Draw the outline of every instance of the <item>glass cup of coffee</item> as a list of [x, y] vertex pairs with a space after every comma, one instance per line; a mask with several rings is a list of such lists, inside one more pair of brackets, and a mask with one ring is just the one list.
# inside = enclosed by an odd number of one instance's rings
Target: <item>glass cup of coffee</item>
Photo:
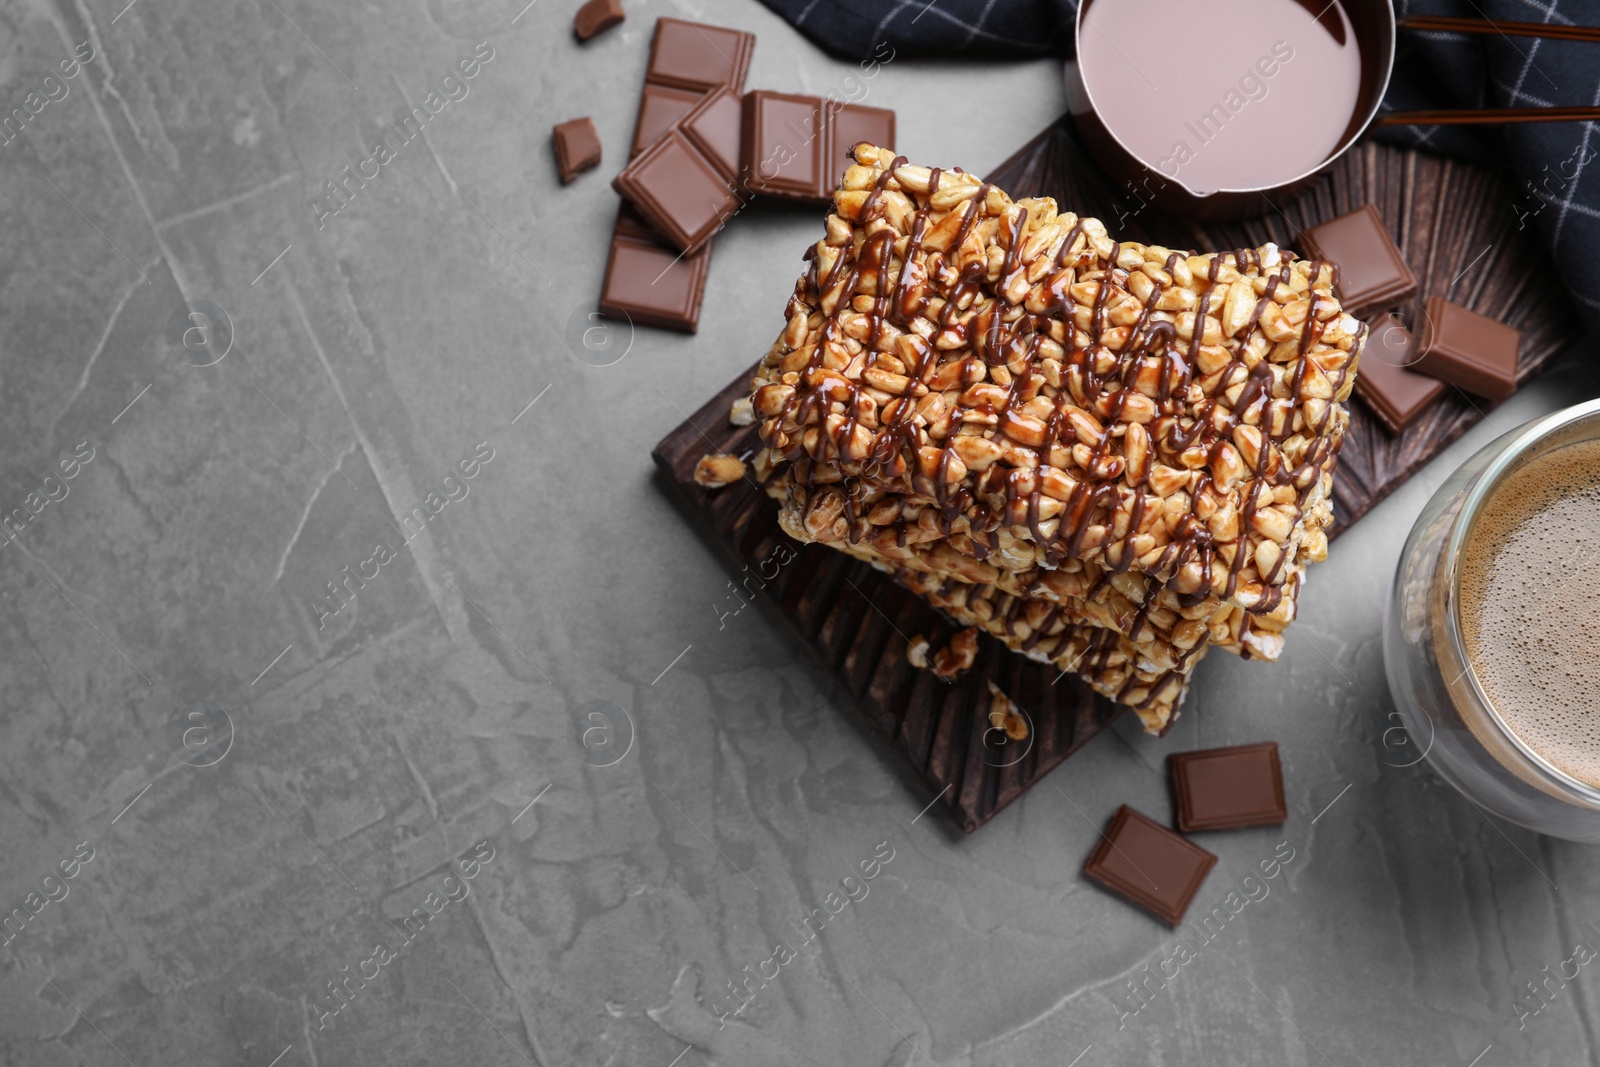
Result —
[[1535, 420], [1494, 440], [1454, 473], [1428, 502], [1407, 540], [1397, 569], [1384, 622], [1384, 657], [1388, 682], [1405, 734], [1437, 771], [1481, 809], [1538, 832], [1575, 840], [1600, 842], [1600, 506], [1600, 399]]

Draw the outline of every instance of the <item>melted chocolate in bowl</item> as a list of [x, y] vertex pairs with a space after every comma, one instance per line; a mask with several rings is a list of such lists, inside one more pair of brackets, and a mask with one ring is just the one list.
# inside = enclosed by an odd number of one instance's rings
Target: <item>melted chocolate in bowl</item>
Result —
[[1463, 548], [1460, 566], [1460, 609], [1462, 633], [1473, 674], [1502, 722], [1530, 748], [1563, 773], [1600, 788], [1600, 614], [1596, 608], [1596, 573], [1600, 571], [1600, 439], [1565, 445], [1516, 469], [1486, 499]]
[[1362, 58], [1350, 20], [1337, 0], [1086, 0], [1080, 26], [1078, 62], [1084, 84], [1103, 125], [1141, 162], [1200, 196], [1224, 190], [1249, 190], [1286, 184], [1314, 170], [1330, 157], [1351, 125], [1362, 96]]

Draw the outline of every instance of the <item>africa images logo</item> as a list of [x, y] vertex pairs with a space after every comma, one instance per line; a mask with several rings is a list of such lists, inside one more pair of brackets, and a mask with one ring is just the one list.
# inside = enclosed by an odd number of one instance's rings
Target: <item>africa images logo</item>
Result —
[[166, 325], [166, 339], [186, 365], [194, 367], [209, 367], [219, 362], [231, 351], [234, 329], [231, 318], [224, 309], [208, 300], [187, 301], [172, 312]]
[[231, 718], [223, 708], [209, 701], [201, 700], [186, 704], [174, 710], [169, 716], [166, 730], [169, 751], [181, 761], [191, 766], [204, 767], [219, 763], [228, 753], [235, 737]]
[[466, 99], [471, 90], [469, 82], [480, 74], [483, 66], [495, 59], [495, 49], [485, 40], [476, 46], [470, 56], [459, 60], [454, 71], [440, 78], [439, 89], [430, 89], [424, 96], [420, 107], [413, 106], [399, 117], [398, 123], [392, 120], [386, 123], [385, 139], [375, 141], [369, 155], [357, 161], [354, 174], [349, 164], [341, 168], [342, 177], [325, 181], [328, 195], [311, 197], [309, 204], [319, 231], [326, 228], [327, 220], [341, 213], [369, 182], [376, 180], [405, 147], [422, 135], [427, 125], [452, 103]]
[[627, 756], [634, 743], [634, 725], [631, 717], [627, 711], [609, 700], [597, 699], [587, 702], [576, 709], [572, 717], [572, 743], [574, 751], [582, 762], [594, 767], [608, 767], [614, 765]]

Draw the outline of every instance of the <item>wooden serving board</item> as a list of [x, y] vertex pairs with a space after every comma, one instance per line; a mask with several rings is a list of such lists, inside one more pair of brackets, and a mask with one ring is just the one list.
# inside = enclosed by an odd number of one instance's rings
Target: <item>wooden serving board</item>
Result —
[[[755, 428], [728, 425], [732, 401], [748, 392], [747, 370], [663, 439], [652, 452], [665, 484], [741, 579], [772, 574], [760, 592], [799, 637], [838, 677], [870, 721], [939, 795], [963, 831], [975, 831], [1108, 725], [1122, 710], [1071, 676], [1012, 652], [983, 634], [977, 663], [951, 685], [909, 665], [904, 652], [912, 635], [926, 636], [937, 650], [958, 630], [942, 614], [867, 564], [825, 547], [794, 543], [777, 525], [776, 505], [751, 478], [710, 492], [692, 482], [693, 466], [706, 453], [750, 454], [758, 445]], [[1510, 180], [1479, 168], [1370, 142], [1356, 148], [1319, 182], [1291, 200], [1263, 204], [1265, 216], [1236, 223], [1192, 223], [1163, 216], [1111, 182], [1091, 163], [1065, 117], [1006, 161], [988, 178], [1013, 196], [1052, 196], [1062, 208], [1098, 216], [1119, 237], [1199, 250], [1256, 247], [1269, 241], [1293, 249], [1299, 230], [1372, 201], [1391, 225], [1425, 295], [1438, 294], [1518, 328], [1523, 336], [1519, 377], [1524, 382], [1542, 370], [1581, 329], [1551, 264], [1531, 232], [1516, 230]], [[1401, 436], [1391, 436], [1357, 399], [1341, 455], [1335, 490], [1336, 535], [1482, 418], [1487, 405], [1452, 390]], [[1006, 746], [988, 726], [989, 680], [1006, 692], [1031, 719], [1031, 740]]]
[[[910, 637], [922, 634], [938, 650], [958, 631], [941, 613], [869, 565], [830, 548], [793, 542], [777, 525], [777, 505], [750, 477], [716, 490], [704, 490], [691, 479], [697, 460], [711, 451], [745, 455], [759, 446], [756, 428], [728, 425], [731, 402], [746, 393], [753, 366], [663, 439], [651, 453], [674, 497], [706, 531], [719, 554], [751, 589], [759, 589], [795, 633], [837, 676], [868, 718], [942, 799], [965, 832], [977, 829], [1105, 727], [1123, 709], [1096, 694], [1077, 678], [1012, 652], [983, 634], [976, 663], [953, 683], [941, 682], [929, 671], [912, 669], [905, 656]], [[1030, 741], [1004, 744], [1001, 733], [988, 729], [989, 680], [1011, 696], [1032, 721]]]

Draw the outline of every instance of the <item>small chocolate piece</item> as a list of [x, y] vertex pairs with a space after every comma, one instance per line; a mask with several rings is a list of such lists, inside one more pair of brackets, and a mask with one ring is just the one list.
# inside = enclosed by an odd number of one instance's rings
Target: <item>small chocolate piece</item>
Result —
[[752, 193], [816, 203], [828, 203], [849, 163], [846, 156], [856, 143], [867, 141], [881, 148], [892, 149], [895, 132], [895, 112], [816, 97], [754, 90], [744, 97], [742, 161], [746, 186]]
[[574, 31], [579, 41], [586, 41], [624, 21], [625, 15], [619, 0], [589, 0], [578, 9], [574, 19]]
[[1185, 832], [1281, 824], [1286, 821], [1287, 813], [1278, 748], [1274, 741], [1256, 744], [1210, 749], [1169, 755], [1167, 761], [1176, 804], [1178, 828]]
[[692, 255], [683, 255], [661, 243], [661, 238], [624, 203], [613, 234], [599, 309], [606, 317], [691, 333], [695, 332], [712, 248], [708, 245]]
[[602, 159], [602, 146], [596, 130], [590, 117], [584, 116], [555, 126], [552, 131], [554, 147], [560, 179], [563, 184], [568, 184], [581, 173], [597, 166]]
[[1355, 211], [1312, 227], [1301, 235], [1309, 255], [1329, 261], [1337, 267], [1335, 292], [1346, 311], [1358, 318], [1392, 307], [1414, 296], [1418, 288], [1416, 279], [1391, 237], [1377, 209], [1370, 203]]
[[743, 204], [735, 190], [741, 114], [738, 95], [722, 86], [705, 97], [687, 115], [631, 162], [613, 181], [614, 186], [662, 236], [683, 252], [691, 253], [699, 250]]
[[1417, 371], [1495, 402], [1506, 400], [1516, 390], [1520, 335], [1516, 330], [1495, 320], [1435, 296], [1427, 299], [1424, 305], [1424, 322], [1419, 338], [1421, 354], [1413, 366]]
[[1217, 857], [1124, 804], [1113, 816], [1100, 841], [1084, 865], [1082, 873], [1174, 926], [1178, 925]]
[[1443, 383], [1409, 368], [1417, 362], [1420, 348], [1401, 322], [1391, 313], [1370, 324], [1368, 339], [1362, 353], [1354, 390], [1391, 434], [1397, 435], [1446, 389]]

